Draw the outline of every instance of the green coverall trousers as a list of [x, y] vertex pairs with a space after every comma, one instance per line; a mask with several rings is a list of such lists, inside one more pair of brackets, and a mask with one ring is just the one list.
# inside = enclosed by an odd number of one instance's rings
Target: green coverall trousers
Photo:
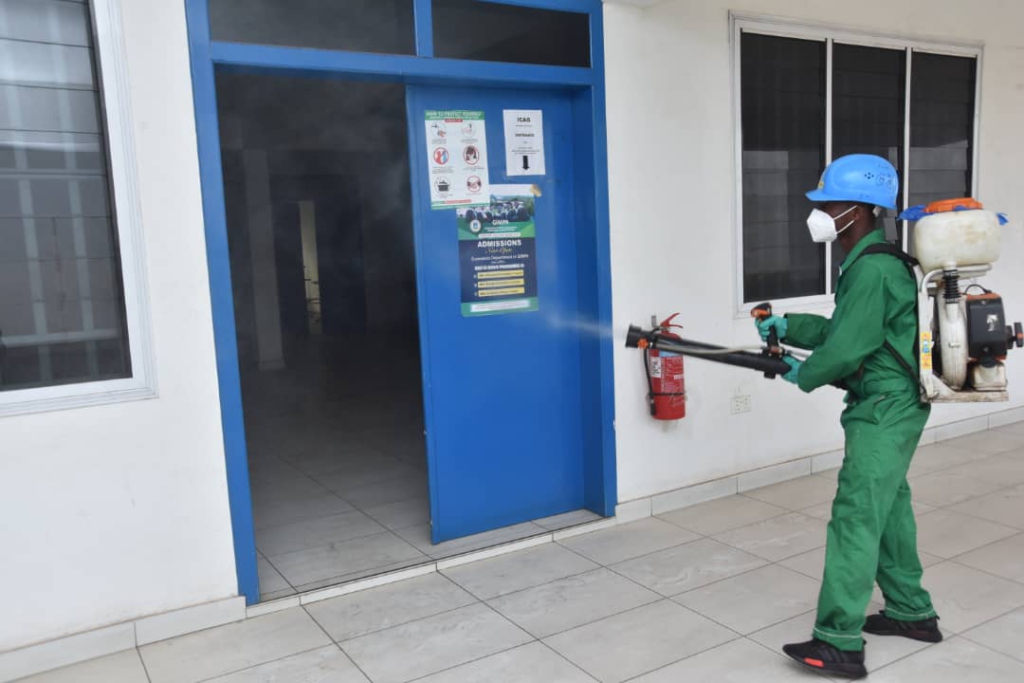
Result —
[[921, 585], [923, 572], [917, 550], [917, 530], [906, 475], [930, 412], [930, 406], [921, 404], [916, 393], [903, 389], [874, 395], [848, 405], [841, 418], [846, 437], [845, 454], [828, 529], [824, 577], [820, 594], [814, 636], [844, 651], [863, 650], [862, 630], [875, 581], [884, 593], [887, 617], [908, 622], [936, 616], [930, 596]]

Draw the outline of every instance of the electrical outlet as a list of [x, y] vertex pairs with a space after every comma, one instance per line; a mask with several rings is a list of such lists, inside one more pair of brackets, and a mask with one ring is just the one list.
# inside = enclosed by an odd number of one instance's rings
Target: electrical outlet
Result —
[[752, 400], [750, 395], [737, 395], [732, 397], [731, 412], [734, 415], [751, 412], [752, 408]]

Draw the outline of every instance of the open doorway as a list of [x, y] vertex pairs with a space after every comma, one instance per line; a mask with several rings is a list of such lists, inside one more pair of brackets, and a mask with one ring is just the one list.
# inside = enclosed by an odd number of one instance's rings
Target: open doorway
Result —
[[217, 89], [234, 304], [262, 601], [427, 561], [429, 557], [395, 531], [429, 524], [429, 514], [404, 85], [255, 74], [217, 73]]

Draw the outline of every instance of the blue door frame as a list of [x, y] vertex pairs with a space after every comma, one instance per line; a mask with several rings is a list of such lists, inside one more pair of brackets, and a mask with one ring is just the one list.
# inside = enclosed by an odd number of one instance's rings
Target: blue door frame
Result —
[[[611, 329], [611, 270], [609, 228], [602, 0], [479, 0], [483, 1], [588, 14], [591, 37], [591, 69], [440, 59], [434, 57], [431, 0], [413, 0], [417, 56], [376, 54], [218, 42], [211, 40], [207, 0], [184, 0], [188, 27], [211, 300], [230, 509], [239, 593], [251, 604], [259, 601], [256, 551], [236, 339], [215, 82], [215, 68], [299, 75], [331, 75], [339, 78], [385, 80], [418, 84], [550, 88], [574, 91], [574, 128], [580, 139], [591, 143], [576, 145], [576, 169], [589, 175], [576, 196], [577, 219], [594, 227], [593, 240], [579, 245], [581, 259], [593, 264], [594, 283], [583, 306], [597, 330]], [[587, 339], [584, 353], [598, 360], [586, 387], [592, 404], [584, 407], [591, 415], [600, 415], [600, 426], [583, 445], [594, 457], [584, 473], [588, 508], [607, 516], [613, 515], [617, 499], [614, 423], [613, 352], [611, 335], [601, 334]]]

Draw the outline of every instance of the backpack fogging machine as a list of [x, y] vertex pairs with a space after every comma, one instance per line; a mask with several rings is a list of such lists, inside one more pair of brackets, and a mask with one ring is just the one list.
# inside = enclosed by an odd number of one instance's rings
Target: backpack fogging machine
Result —
[[[1001, 296], [976, 282], [990, 272], [999, 255], [1001, 226], [1007, 221], [1003, 215], [985, 210], [980, 203], [968, 198], [943, 201], [907, 210], [898, 218], [916, 222], [913, 238], [916, 260], [892, 244], [869, 245], [858, 258], [882, 253], [903, 260], [917, 283], [918, 334], [913, 353], [919, 368], [912, 368], [891, 344], [884, 345], [906, 371], [919, 381], [922, 403], [1000, 402], [1009, 400], [1005, 362], [1010, 349], [1024, 347], [1024, 329], [1020, 322], [1008, 325]], [[659, 384], [654, 380], [666, 377], [664, 357], [680, 357], [680, 380], [682, 355], [759, 371], [770, 379], [791, 371], [784, 358], [788, 354], [802, 359], [802, 354], [782, 346], [773, 329], [763, 346], [724, 347], [685, 339], [670, 331], [672, 317], [658, 325], [655, 317], [647, 330], [631, 324], [627, 333], [626, 346], [643, 350], [652, 415], [659, 419], [676, 419], [658, 405], [672, 399], [685, 401], [685, 391], [673, 392], [657, 391]], [[770, 303], [754, 306], [751, 315], [760, 318], [772, 315]], [[846, 389], [841, 382], [834, 385]]]

